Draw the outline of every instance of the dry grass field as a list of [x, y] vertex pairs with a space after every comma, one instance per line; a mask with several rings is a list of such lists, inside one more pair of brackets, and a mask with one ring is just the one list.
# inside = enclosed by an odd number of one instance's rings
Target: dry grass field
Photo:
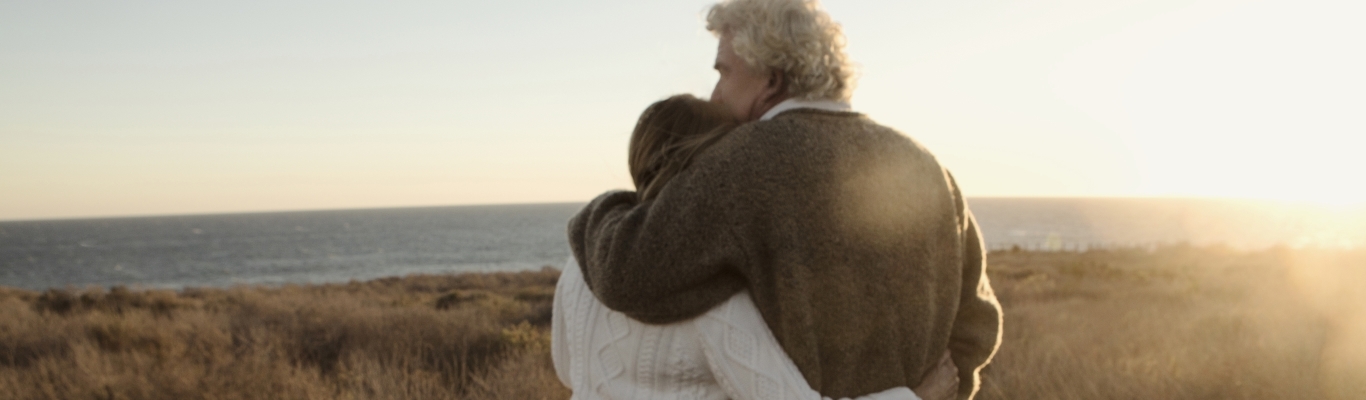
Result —
[[[340, 284], [171, 291], [112, 289], [29, 291], [0, 288], [0, 399], [562, 399], [569, 395], [554, 376], [548, 353], [548, 325], [556, 270], [536, 272], [403, 277]], [[1366, 252], [1273, 249], [1254, 253], [1178, 246], [1149, 251], [1037, 252], [993, 252], [990, 276], [1006, 311], [1004, 343], [995, 361], [985, 372], [982, 399], [1366, 399], [1366, 299], [1358, 288], [1366, 283]]]
[[1004, 340], [995, 361], [984, 370], [983, 399], [1366, 399], [1366, 298], [1359, 289], [1366, 283], [1366, 252], [1273, 249], [1259, 252], [1236, 252], [1225, 249], [1176, 246], [1150, 251], [1131, 250], [1078, 253], [1026, 252], [993, 252], [990, 257], [990, 274], [1005, 312]]
[[550, 364], [548, 333], [556, 269], [535, 272], [389, 278], [360, 283], [301, 286], [136, 291], [126, 289], [36, 292], [0, 290], [0, 399], [512, 399], [567, 398], [569, 392], [560, 385]]

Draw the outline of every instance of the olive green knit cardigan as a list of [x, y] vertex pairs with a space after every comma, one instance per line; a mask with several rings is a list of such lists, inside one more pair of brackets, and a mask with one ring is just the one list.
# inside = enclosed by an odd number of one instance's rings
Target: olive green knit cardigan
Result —
[[569, 222], [570, 243], [588, 285], [605, 305], [644, 322], [666, 323], [695, 317], [747, 288], [770, 328], [812, 387], [827, 397], [853, 397], [899, 386], [916, 387], [947, 347], [960, 371], [960, 398], [971, 398], [978, 386], [978, 371], [990, 361], [1000, 341], [1001, 311], [985, 273], [984, 251], [977, 225], [952, 177], [925, 148], [907, 137], [856, 113], [801, 109], [784, 112], [773, 119], [742, 125], [701, 153], [651, 201], [641, 202], [634, 192], [618, 191], [600, 195]]

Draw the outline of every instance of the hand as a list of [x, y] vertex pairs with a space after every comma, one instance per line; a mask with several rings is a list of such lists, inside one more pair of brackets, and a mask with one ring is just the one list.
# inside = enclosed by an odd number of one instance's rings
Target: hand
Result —
[[957, 395], [959, 384], [958, 369], [953, 363], [950, 356], [950, 352], [946, 350], [936, 366], [913, 391], [919, 397], [923, 400], [948, 400], [955, 399]]

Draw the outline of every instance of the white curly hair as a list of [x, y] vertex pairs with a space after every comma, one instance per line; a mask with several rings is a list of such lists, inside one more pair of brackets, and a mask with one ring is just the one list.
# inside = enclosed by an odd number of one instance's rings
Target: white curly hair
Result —
[[848, 101], [852, 94], [854, 83], [854, 67], [844, 51], [845, 39], [839, 24], [833, 21], [816, 0], [726, 0], [712, 6], [706, 17], [707, 29], [718, 37], [729, 34], [734, 52], [751, 67], [764, 67], [781, 71], [787, 84], [787, 94], [795, 98], [807, 100], [831, 100]]

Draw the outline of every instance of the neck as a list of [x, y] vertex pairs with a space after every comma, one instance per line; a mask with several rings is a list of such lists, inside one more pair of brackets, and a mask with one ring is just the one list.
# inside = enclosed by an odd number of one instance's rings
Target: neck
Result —
[[751, 110], [750, 115], [746, 116], [745, 122], [751, 122], [759, 120], [777, 105], [793, 97], [785, 95], [777, 95], [769, 98], [757, 104]]
[[770, 108], [758, 119], [761, 121], [770, 119], [788, 110], [804, 108], [832, 111], [853, 112], [849, 102], [845, 101], [824, 99], [812, 100], [788, 99]]

